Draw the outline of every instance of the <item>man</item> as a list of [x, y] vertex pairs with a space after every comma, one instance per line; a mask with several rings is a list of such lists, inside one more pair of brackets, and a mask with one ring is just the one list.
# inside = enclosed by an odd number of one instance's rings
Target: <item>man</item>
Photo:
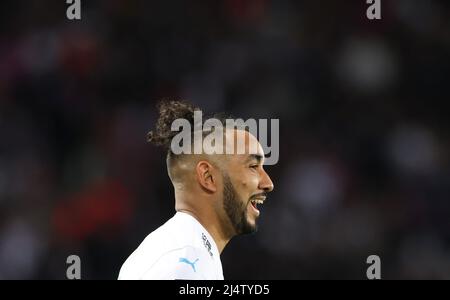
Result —
[[[163, 225], [151, 233], [131, 255], [122, 266], [118, 279], [206, 279], [219, 280], [223, 279], [223, 274], [220, 255], [231, 238], [237, 235], [256, 232], [259, 213], [258, 206], [265, 201], [267, 193], [273, 190], [273, 183], [263, 168], [264, 152], [258, 140], [249, 132], [233, 128], [223, 128], [223, 143], [227, 154], [220, 154], [209, 152], [204, 149], [198, 154], [175, 154], [171, 148], [171, 142], [176, 133], [170, 129], [175, 120], [186, 119], [194, 126], [194, 111], [198, 109], [184, 102], [171, 101], [161, 103], [159, 107], [160, 114], [155, 131], [149, 133], [149, 141], [167, 147], [167, 170], [175, 191], [175, 215]], [[237, 144], [233, 141], [243, 138], [245, 151], [237, 151]], [[191, 138], [194, 143], [196, 138]]]

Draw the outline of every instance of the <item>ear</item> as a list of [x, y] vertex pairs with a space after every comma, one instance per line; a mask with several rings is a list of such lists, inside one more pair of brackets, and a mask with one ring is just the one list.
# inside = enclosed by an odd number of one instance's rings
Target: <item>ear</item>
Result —
[[197, 179], [200, 185], [208, 191], [213, 193], [217, 191], [217, 180], [214, 175], [214, 168], [209, 162], [205, 161], [199, 161], [196, 166], [196, 173]]

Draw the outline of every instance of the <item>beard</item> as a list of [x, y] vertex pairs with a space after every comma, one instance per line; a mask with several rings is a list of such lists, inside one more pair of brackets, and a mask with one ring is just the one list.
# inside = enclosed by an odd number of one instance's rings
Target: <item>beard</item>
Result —
[[257, 231], [257, 226], [249, 223], [247, 219], [247, 206], [249, 203], [244, 203], [240, 200], [228, 174], [224, 173], [222, 175], [224, 184], [223, 197], [223, 207], [237, 235], [248, 234], [253, 233]]

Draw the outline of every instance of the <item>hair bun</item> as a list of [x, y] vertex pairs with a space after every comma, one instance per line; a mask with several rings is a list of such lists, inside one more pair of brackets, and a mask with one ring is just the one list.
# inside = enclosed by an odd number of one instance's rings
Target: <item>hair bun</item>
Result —
[[183, 101], [166, 100], [162, 100], [158, 105], [159, 116], [157, 121], [155, 130], [149, 132], [147, 136], [147, 140], [155, 145], [162, 146], [169, 150], [172, 138], [178, 133], [171, 130], [171, 126], [174, 120], [179, 119], [184, 119], [188, 120], [191, 124], [191, 128], [195, 127], [194, 126], [194, 111], [200, 109], [187, 102]]

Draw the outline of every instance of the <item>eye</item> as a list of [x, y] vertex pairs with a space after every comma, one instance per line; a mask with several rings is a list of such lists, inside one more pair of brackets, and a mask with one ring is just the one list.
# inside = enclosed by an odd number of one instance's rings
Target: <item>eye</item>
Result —
[[258, 165], [251, 165], [250, 168], [255, 169], [259, 168], [258, 167]]

